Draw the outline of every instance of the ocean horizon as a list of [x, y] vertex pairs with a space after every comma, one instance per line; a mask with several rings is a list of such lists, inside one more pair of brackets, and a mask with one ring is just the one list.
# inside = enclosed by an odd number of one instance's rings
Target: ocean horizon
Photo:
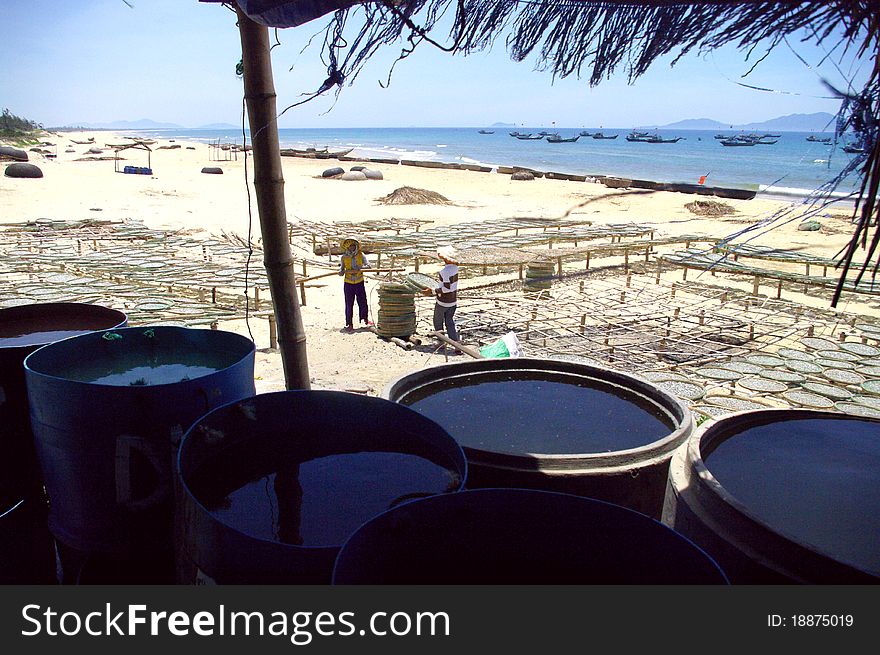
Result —
[[[625, 139], [630, 129], [575, 127], [455, 128], [410, 128], [280, 128], [279, 135], [280, 148], [350, 150], [349, 156], [471, 164], [492, 167], [517, 166], [539, 170], [590, 176], [614, 176], [670, 183], [696, 183], [705, 175], [705, 185], [753, 190], [765, 194], [804, 197], [836, 177], [855, 155], [843, 152], [843, 143], [832, 145], [807, 141], [807, 136], [834, 137], [832, 132], [774, 132], [780, 135], [775, 144], [746, 147], [724, 147], [715, 134], [735, 135], [742, 132], [734, 130], [650, 130], [664, 138], [683, 137], [676, 143], [629, 142]], [[120, 130], [123, 134], [221, 144], [243, 143], [241, 129], [150, 129], [146, 130]], [[564, 138], [576, 136], [581, 130], [593, 133], [600, 131], [607, 136], [618, 135], [616, 139], [596, 139], [581, 136], [575, 143], [551, 143], [545, 140], [520, 140], [508, 135], [512, 130], [522, 133], [557, 132]], [[841, 197], [859, 189], [861, 175], [853, 174], [841, 182], [834, 196]], [[481, 135], [481, 128], [495, 132]]]

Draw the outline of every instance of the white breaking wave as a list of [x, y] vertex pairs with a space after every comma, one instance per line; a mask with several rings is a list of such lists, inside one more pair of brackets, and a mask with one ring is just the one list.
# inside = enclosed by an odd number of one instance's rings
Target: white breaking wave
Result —
[[436, 158], [438, 154], [436, 151], [428, 150], [410, 150], [385, 146], [381, 147], [356, 147], [358, 156], [370, 157], [393, 158], [409, 160], [432, 160]]
[[[805, 198], [811, 195], [815, 190], [800, 188], [787, 187], [767, 185], [759, 185], [758, 193], [770, 195], [792, 197]], [[825, 193], [824, 195], [834, 198], [844, 199], [856, 197], [848, 192], [836, 191], [829, 194]]]
[[463, 156], [455, 157], [456, 160], [466, 164], [472, 164], [481, 166], [485, 166], [494, 167], [494, 165], [483, 161]]

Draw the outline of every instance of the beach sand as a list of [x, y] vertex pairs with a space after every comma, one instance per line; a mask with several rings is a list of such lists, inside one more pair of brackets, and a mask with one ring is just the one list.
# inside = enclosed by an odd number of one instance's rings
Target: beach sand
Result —
[[[354, 182], [320, 178], [323, 170], [339, 165], [347, 169], [358, 162], [283, 157], [287, 219], [293, 223], [302, 220], [325, 222], [399, 218], [431, 220], [430, 227], [514, 217], [558, 218], [566, 215], [598, 224], [635, 222], [654, 226], [657, 237], [691, 234], [724, 237], [770, 215], [786, 203], [770, 199], [736, 200], [714, 198], [735, 208], [735, 215], [717, 218], [698, 217], [684, 207], [700, 196], [670, 192], [644, 192], [610, 189], [599, 183], [554, 180], [512, 181], [508, 175], [388, 164], [366, 164], [382, 172], [385, 179]], [[1, 223], [20, 223], [45, 218], [60, 220], [137, 220], [154, 229], [199, 229], [211, 233], [260, 234], [259, 218], [252, 183], [248, 197], [248, 182], [254, 171], [241, 152], [235, 161], [211, 161], [207, 144], [161, 140], [151, 146], [150, 161], [153, 175], [129, 175], [114, 172], [114, 161], [76, 161], [91, 147], [126, 141], [123, 135], [106, 132], [64, 132], [46, 138], [55, 144], [56, 158], [48, 159], [29, 153], [45, 175], [40, 180], [0, 177]], [[302, 307], [312, 386], [377, 394], [394, 377], [446, 361], [426, 337], [424, 346], [407, 351], [364, 330], [344, 335], [342, 279], [331, 275], [307, 290], [307, 304]], [[821, 231], [797, 231], [797, 219], [749, 242], [832, 257], [848, 242], [851, 230], [846, 206], [834, 206], [824, 212]], [[260, 392], [284, 388], [278, 351], [269, 352], [268, 320], [251, 317], [249, 327], [242, 320], [225, 322], [218, 327], [245, 334], [252, 331], [258, 348], [257, 387]], [[377, 200], [404, 185], [434, 191], [450, 199], [450, 205], [382, 205]], [[867, 298], [848, 295], [841, 304], [841, 310], [876, 316], [878, 306]], [[147, 152], [127, 149], [118, 165], [147, 166]], [[381, 276], [371, 275], [366, 282], [374, 321], [377, 309], [376, 289]], [[467, 288], [487, 283], [485, 278], [469, 277], [461, 282], [460, 304], [467, 303]], [[318, 259], [304, 240], [294, 243], [294, 255]], [[828, 308], [828, 297], [806, 296], [797, 299], [815, 307]], [[327, 259], [326, 269], [310, 269], [310, 274], [331, 271], [338, 265], [338, 258]], [[223, 175], [201, 174], [204, 166], [221, 166]], [[596, 266], [620, 265], [620, 258], [597, 261]], [[667, 271], [663, 279], [681, 279], [681, 271]], [[84, 141], [93, 136], [94, 146], [73, 144], [71, 140]], [[421, 272], [434, 273], [440, 266], [428, 265]], [[100, 156], [113, 156], [107, 148]]]

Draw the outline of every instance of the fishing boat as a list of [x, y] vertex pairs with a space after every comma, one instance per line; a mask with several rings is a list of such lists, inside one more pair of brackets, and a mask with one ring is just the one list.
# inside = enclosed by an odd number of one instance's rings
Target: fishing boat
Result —
[[653, 136], [643, 139], [644, 142], [651, 143], [676, 143], [685, 137], [677, 137], [665, 139], [654, 134]]
[[592, 135], [593, 134], [585, 130], [579, 132], [579, 136], [587, 137], [591, 137]]
[[514, 137], [520, 136], [522, 134], [517, 131], [513, 131], [515, 132], [509, 132], [509, 136]]
[[843, 146], [843, 152], [851, 154], [861, 154], [866, 152], [865, 148], [861, 146], [850, 144]]
[[563, 138], [558, 135], [552, 135], [547, 137], [547, 141], [551, 143], [576, 142], [580, 137], [580, 135], [568, 138]]
[[767, 139], [766, 137], [762, 137], [753, 141], [757, 145], [773, 145], [777, 143], [779, 139]]
[[732, 138], [728, 139], [724, 139], [720, 141], [721, 145], [730, 147], [751, 146], [755, 146], [757, 142], [753, 140], [740, 138]]
[[477, 132], [480, 134], [493, 134], [495, 133], [494, 129], [493, 131], [482, 129]]
[[602, 132], [597, 132], [592, 135], [593, 140], [594, 139], [615, 139], [619, 136], [616, 134], [609, 136], [604, 135]]
[[532, 136], [531, 134], [527, 134], [523, 135], [518, 135], [516, 138], [520, 140], [543, 140], [544, 136], [540, 135], [540, 134]]
[[657, 134], [652, 134], [645, 132], [641, 132], [633, 131], [625, 137], [627, 141], [632, 142], [663, 143], [675, 143], [683, 139], [683, 137], [679, 137], [667, 139], [662, 138]]
[[818, 138], [813, 135], [809, 135], [811, 136], [806, 137], [806, 141], [811, 142], [825, 143], [826, 144], [831, 142], [831, 138], [829, 137]]

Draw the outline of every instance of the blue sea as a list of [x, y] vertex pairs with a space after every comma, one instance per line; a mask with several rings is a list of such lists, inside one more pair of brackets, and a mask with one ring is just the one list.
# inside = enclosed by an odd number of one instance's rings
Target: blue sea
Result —
[[[536, 127], [490, 128], [494, 134], [481, 134], [476, 128], [341, 128], [279, 129], [281, 148], [328, 148], [332, 151], [354, 148], [350, 156], [391, 158], [476, 164], [490, 166], [520, 166], [540, 170], [596, 176], [616, 176], [664, 182], [697, 183], [701, 175], [707, 175], [706, 185], [749, 189], [776, 195], [804, 196], [837, 175], [855, 155], [844, 153], [842, 147], [807, 141], [807, 136], [832, 137], [832, 133], [783, 132], [775, 145], [758, 145], [751, 147], [724, 147], [713, 135], [721, 133], [733, 136], [736, 131], [658, 130], [662, 138], [683, 137], [678, 143], [658, 144], [625, 141], [629, 130], [602, 128], [604, 135], [619, 134], [614, 140], [583, 137], [572, 143], [550, 143], [545, 140], [520, 140], [508, 135], [513, 130], [521, 133], [556, 132], [565, 138], [577, 135], [582, 130], [595, 133], [599, 128], [546, 128]], [[139, 131], [139, 135], [204, 142], [242, 143], [241, 130], [212, 130], [180, 129]], [[859, 188], [860, 180], [853, 174], [837, 188], [841, 193]]]

